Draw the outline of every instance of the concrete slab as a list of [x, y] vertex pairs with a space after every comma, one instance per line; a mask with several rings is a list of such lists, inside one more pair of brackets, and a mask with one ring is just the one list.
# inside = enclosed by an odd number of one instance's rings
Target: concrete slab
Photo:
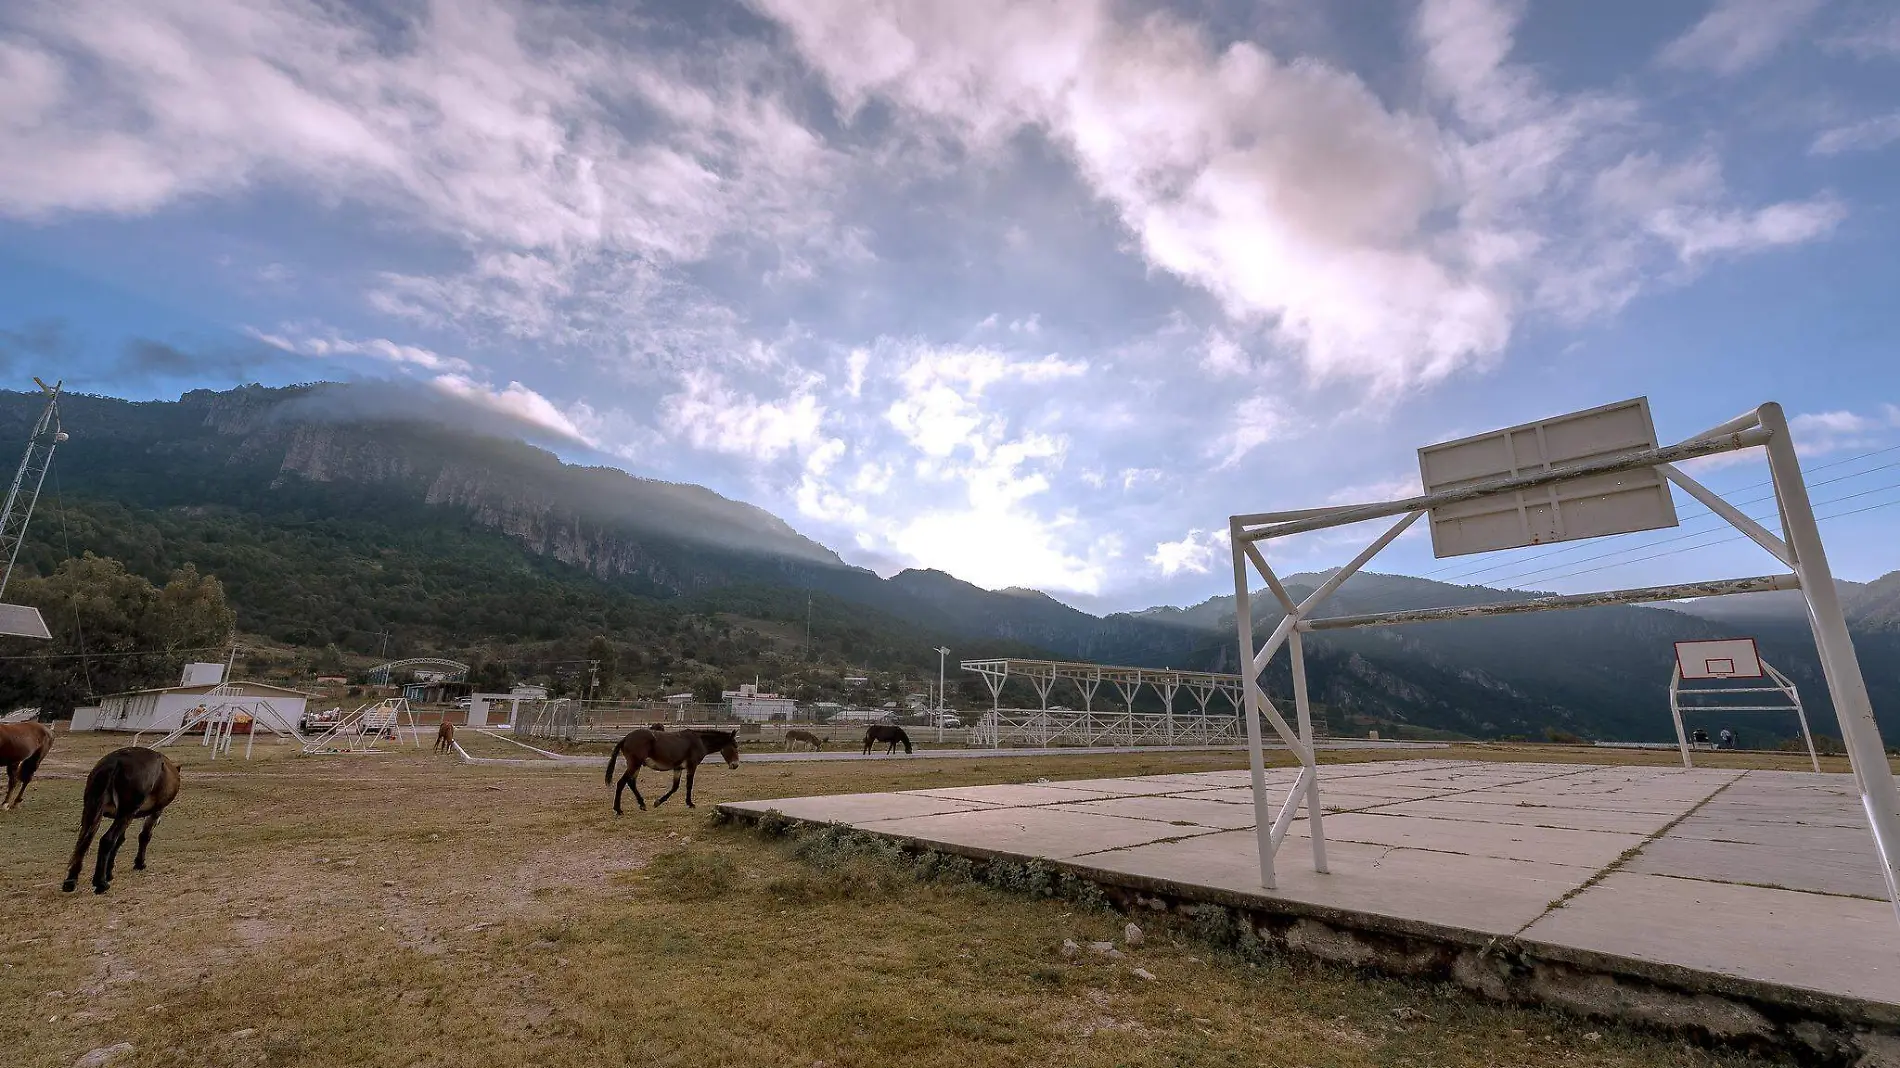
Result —
[[1678, 837], [1673, 832], [1649, 844], [1623, 869], [1633, 872], [1783, 888], [1825, 894], [1851, 895], [1885, 902], [1886, 886], [1869, 835], [1854, 849], [1843, 849], [1809, 840], [1795, 833], [1772, 845]]
[[1089, 797], [1117, 796], [1117, 790], [1073, 786], [1065, 788], [1030, 784], [1000, 784], [981, 786], [934, 788], [910, 792], [932, 797], [981, 802], [985, 804], [1016, 807], [1055, 804], [1074, 801]]
[[1250, 805], [1245, 806], [1178, 796], [1113, 798], [1084, 801], [1069, 807], [1077, 811], [1096, 812], [1128, 818], [1154, 820], [1170, 825], [1184, 824], [1213, 829], [1234, 829], [1254, 826], [1253, 811]]
[[[1537, 827], [1521, 825], [1489, 825], [1450, 819], [1411, 817], [1365, 813], [1328, 815], [1323, 822], [1328, 841], [1345, 841], [1423, 849], [1601, 868], [1646, 839], [1642, 834]], [[1297, 832], [1303, 836], [1308, 833], [1303, 826]]]
[[956, 813], [877, 821], [874, 830], [938, 843], [992, 850], [1024, 857], [1066, 859], [1101, 850], [1148, 843], [1185, 834], [1210, 833], [1206, 827], [1177, 827], [1151, 820], [1131, 819], [1062, 807], [1012, 809], [993, 808]]
[[1223, 832], [1176, 841], [1077, 856], [1076, 862], [1096, 869], [1187, 885], [1209, 886], [1233, 892], [1435, 924], [1488, 935], [1509, 935], [1541, 914], [1550, 902], [1575, 888], [1594, 873], [1592, 868], [1342, 842], [1329, 844], [1330, 875], [1312, 872], [1306, 842], [1290, 840], [1278, 855], [1278, 888], [1270, 892], [1260, 889], [1254, 833], [1248, 830]]
[[862, 826], [886, 820], [971, 810], [989, 807], [975, 802], [913, 794], [870, 793], [864, 794], [834, 795], [732, 803], [722, 806], [736, 810], [760, 813], [775, 809], [786, 817], [819, 822], [844, 822]]
[[1148, 778], [1099, 779], [1040, 782], [1031, 785], [1053, 789], [1078, 791], [1090, 797], [1115, 797], [1178, 794], [1185, 788], [1181, 783]]
[[1622, 833], [1654, 834], [1675, 818], [1672, 814], [1640, 813], [1562, 808], [1541, 804], [1475, 804], [1464, 800], [1471, 795], [1460, 795], [1455, 798], [1395, 803], [1372, 810], [1381, 814], [1434, 817], [1490, 824], [1549, 827]]
[[1889, 902], [1823, 897], [1793, 891], [1617, 872], [1526, 929], [1523, 938], [1811, 990], [1900, 1005], [1900, 930]]

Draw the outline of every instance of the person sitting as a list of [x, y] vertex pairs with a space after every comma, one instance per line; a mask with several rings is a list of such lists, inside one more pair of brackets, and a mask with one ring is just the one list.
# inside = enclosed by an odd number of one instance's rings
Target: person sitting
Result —
[[1734, 736], [1730, 730], [1725, 728], [1720, 731], [1720, 742], [1718, 748], [1728, 750], [1732, 750], [1736, 747]]

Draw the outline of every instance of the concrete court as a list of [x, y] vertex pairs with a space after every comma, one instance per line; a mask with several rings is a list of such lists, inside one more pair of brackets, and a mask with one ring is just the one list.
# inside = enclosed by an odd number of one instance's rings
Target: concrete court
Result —
[[[753, 816], [773, 809], [792, 819], [831, 822], [983, 854], [1046, 859], [1132, 885], [1270, 909], [1277, 899], [1418, 933], [1450, 930], [1551, 947], [1559, 958], [1621, 961], [1646, 974], [1712, 973], [1784, 993], [1810, 992], [1891, 1006], [1900, 1005], [1900, 929], [1872, 852], [1872, 840], [1849, 776], [1811, 773], [1483, 762], [1424, 759], [1321, 766], [1330, 875], [1314, 873], [1304, 817], [1278, 853], [1278, 890], [1259, 888], [1251, 792], [1244, 770], [728, 803], [720, 808]], [[1293, 769], [1269, 770], [1277, 804], [1293, 780]]]

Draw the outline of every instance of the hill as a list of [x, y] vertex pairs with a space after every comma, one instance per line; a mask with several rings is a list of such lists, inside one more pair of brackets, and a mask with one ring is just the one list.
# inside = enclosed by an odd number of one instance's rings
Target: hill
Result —
[[[376, 655], [446, 654], [508, 662], [531, 674], [571, 665], [596, 633], [615, 642], [626, 683], [647, 689], [758, 675], [807, 697], [835, 694], [848, 667], [934, 680], [938, 644], [959, 656], [1028, 655], [1144, 666], [1233, 670], [1232, 597], [1097, 618], [1033, 590], [988, 591], [939, 571], [907, 570], [887, 579], [851, 565], [766, 511], [698, 487], [635, 477], [617, 469], [566, 464], [482, 413], [368, 386], [322, 385], [192, 392], [171, 403], [74, 396], [62, 403], [70, 433], [21, 564], [41, 573], [86, 550], [119, 559], [155, 582], [187, 562], [223, 580], [242, 630], [301, 647]], [[1308, 642], [1314, 688], [1344, 730], [1382, 722], [1484, 737], [1560, 730], [1602, 738], [1660, 738], [1669, 734], [1662, 699], [1671, 641], [1756, 629], [1775, 664], [1798, 679], [1817, 708], [1826, 702], [1803, 623], [1772, 601], [1758, 601], [1725, 618], [1715, 606], [1627, 607], [1335, 633]], [[1853, 590], [1878, 709], [1900, 711], [1900, 575]], [[1381, 611], [1506, 599], [1530, 594], [1363, 573], [1342, 587], [1328, 612]], [[39, 402], [26, 394], [0, 393], [0, 441], [22, 439]], [[1270, 627], [1278, 612], [1262, 597], [1260, 625]], [[1311, 590], [1324, 576], [1302, 575], [1288, 585]], [[1284, 666], [1268, 682], [1284, 694]]]

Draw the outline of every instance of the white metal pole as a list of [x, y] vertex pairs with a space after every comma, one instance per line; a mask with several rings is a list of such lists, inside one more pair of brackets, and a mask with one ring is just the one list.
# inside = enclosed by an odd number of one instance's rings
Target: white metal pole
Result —
[[945, 658], [950, 650], [946, 647], [939, 647], [937, 651], [940, 659], [940, 666], [937, 695], [938, 701], [937, 715], [938, 741], [943, 742], [944, 736], [945, 694], [944, 690], [945, 680]]
[[1891, 770], [1828, 562], [1784, 413], [1778, 404], [1771, 402], [1761, 407], [1762, 425], [1772, 434], [1766, 448], [1776, 493], [1783, 514], [1785, 539], [1793, 552], [1823, 668], [1874, 839], [1890, 899], [1900, 920], [1900, 795]]
[[1271, 890], [1276, 888], [1272, 833], [1273, 816], [1267, 799], [1257, 680], [1259, 670], [1255, 668], [1247, 564], [1239, 523], [1229, 523], [1236, 593], [1236, 616], [1239, 662], [1243, 675], [1244, 717], [1246, 727], [1261, 887]]
[[1289, 638], [1289, 643], [1298, 727], [1302, 739], [1306, 744], [1307, 770], [1305, 791], [1313, 856], [1314, 870], [1320, 874], [1328, 871], [1317, 768], [1317, 757], [1315, 749], [1301, 634], [1296, 630]]
[[1691, 756], [1682, 718], [1679, 697], [1679, 688], [1681, 680], [1680, 663], [1673, 665], [1669, 687], [1669, 702], [1684, 768], [1693, 769]]

